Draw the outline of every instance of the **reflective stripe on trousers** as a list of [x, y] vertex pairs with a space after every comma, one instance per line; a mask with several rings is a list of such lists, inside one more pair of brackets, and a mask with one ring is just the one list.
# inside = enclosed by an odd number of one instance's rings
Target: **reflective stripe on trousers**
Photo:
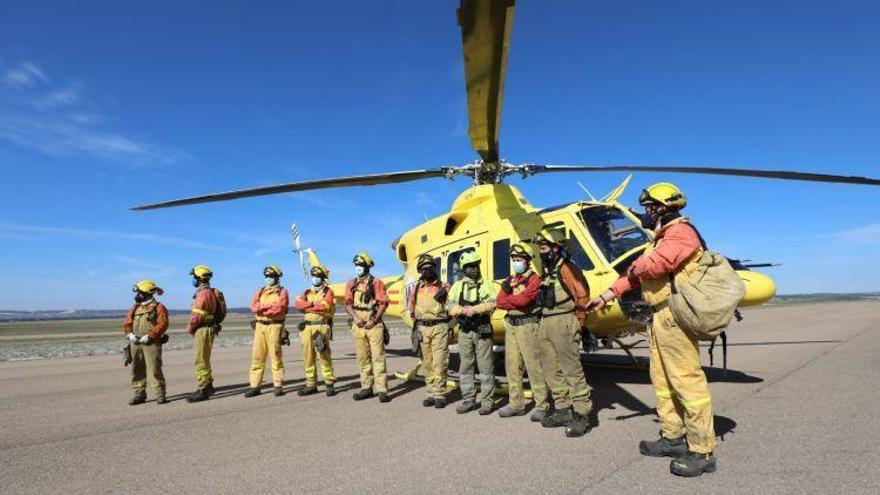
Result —
[[449, 334], [449, 326], [446, 322], [430, 326], [419, 325], [418, 328], [422, 336], [422, 366], [426, 375], [426, 391], [429, 398], [444, 398], [446, 393], [446, 386], [449, 356], [448, 342]]
[[281, 345], [281, 336], [283, 329], [283, 323], [266, 323], [256, 322], [252, 351], [252, 362], [249, 375], [249, 384], [251, 388], [258, 388], [262, 384], [267, 356], [271, 358], [272, 379], [274, 387], [282, 387], [284, 378], [284, 366]]
[[661, 425], [661, 434], [667, 438], [676, 438], [686, 435], [690, 450], [699, 453], [708, 453], [714, 451], [716, 443], [710, 393], [705, 375], [701, 367], [698, 343], [678, 327], [669, 308], [664, 308], [655, 314], [648, 331], [650, 346], [650, 374], [657, 401], [657, 411]]

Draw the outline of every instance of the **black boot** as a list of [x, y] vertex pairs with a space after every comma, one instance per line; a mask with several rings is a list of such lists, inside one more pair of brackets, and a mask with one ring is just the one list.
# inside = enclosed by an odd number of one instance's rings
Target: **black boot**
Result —
[[368, 389], [361, 389], [352, 396], [354, 400], [358, 401], [366, 399], [373, 397], [373, 393], [372, 390]]
[[334, 384], [332, 383], [326, 383], [325, 387], [326, 391], [326, 396], [331, 397], [336, 395], [338, 393], [335, 391]]
[[276, 386], [273, 390], [273, 395], [277, 397], [283, 396], [284, 395], [284, 391], [282, 387], [280, 386]]
[[142, 404], [146, 401], [146, 394], [137, 394], [132, 397], [128, 403], [131, 406]]
[[205, 391], [208, 396], [212, 396], [215, 394], [215, 390], [213, 386], [213, 381], [212, 381], [205, 387]]
[[155, 400], [157, 404], [162, 405], [168, 403], [168, 401], [166, 397], [163, 392], [163, 394], [159, 395], [156, 396]]
[[711, 453], [707, 454], [701, 454], [689, 451], [682, 456], [671, 461], [670, 468], [671, 473], [679, 476], [688, 477], [694, 477], [702, 475], [704, 473], [710, 473], [716, 471], [717, 467], [716, 463], [716, 459]]
[[317, 387], [315, 386], [305, 386], [297, 391], [297, 395], [300, 396], [304, 396], [311, 395], [317, 393]]
[[684, 436], [673, 439], [666, 438], [661, 436], [659, 440], [653, 441], [641, 441], [639, 444], [639, 450], [642, 455], [656, 457], [679, 457], [687, 454], [688, 450], [687, 444]]
[[[379, 402], [383, 403], [387, 403], [391, 401], [391, 397], [386, 393], [381, 392], [377, 394], [378, 396]], [[435, 402], [435, 408], [436, 406], [436, 400]]]
[[258, 396], [261, 394], [261, 390], [258, 386], [254, 388], [250, 388], [244, 393], [244, 397], [247, 398]]
[[441, 409], [446, 407], [447, 403], [446, 399], [444, 398], [435, 398], [434, 400], [434, 404], [433, 404], [436, 409]]
[[592, 427], [588, 416], [573, 412], [572, 413], [572, 421], [566, 425], [566, 436], [571, 437], [580, 437], [590, 432]]
[[471, 411], [479, 409], [480, 406], [473, 400], [465, 400], [463, 403], [456, 407], [456, 414], [465, 414]]
[[424, 407], [432, 407], [436, 404], [434, 398], [427, 398], [422, 401], [423, 408]]
[[545, 416], [541, 421], [541, 425], [546, 428], [554, 428], [568, 425], [574, 419], [572, 408], [565, 408], [563, 409], [556, 409], [550, 414]]
[[201, 402], [209, 399], [209, 396], [204, 388], [200, 388], [192, 393], [186, 398], [189, 403]]

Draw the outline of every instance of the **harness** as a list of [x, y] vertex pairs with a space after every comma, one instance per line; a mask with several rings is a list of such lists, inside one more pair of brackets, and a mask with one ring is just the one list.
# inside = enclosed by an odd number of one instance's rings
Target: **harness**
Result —
[[[466, 333], [473, 331], [477, 331], [482, 327], [491, 323], [491, 319], [489, 314], [480, 314], [468, 317], [463, 315], [458, 317], [460, 331]], [[459, 294], [458, 304], [465, 307], [474, 306], [479, 302], [479, 296], [480, 284], [472, 284], [466, 280], [462, 280], [463, 286]], [[465, 300], [465, 293], [468, 286], [476, 287], [477, 299], [473, 301]]]

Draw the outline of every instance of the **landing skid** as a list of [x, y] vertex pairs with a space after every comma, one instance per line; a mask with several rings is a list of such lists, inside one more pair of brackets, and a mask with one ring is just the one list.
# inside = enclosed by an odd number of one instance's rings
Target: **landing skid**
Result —
[[[617, 338], [612, 340], [626, 353], [626, 357], [620, 356], [602, 356], [610, 359], [599, 360], [588, 359], [586, 353], [582, 354], [581, 359], [585, 366], [594, 368], [639, 371], [648, 372], [647, 358], [641, 358], [634, 355], [631, 349], [644, 341], [644, 338], [628, 345]], [[622, 362], [613, 362], [615, 361], [624, 361]]]

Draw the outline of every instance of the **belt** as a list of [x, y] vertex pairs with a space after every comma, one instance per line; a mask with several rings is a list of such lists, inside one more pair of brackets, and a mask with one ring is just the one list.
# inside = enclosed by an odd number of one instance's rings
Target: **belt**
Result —
[[357, 306], [352, 306], [353, 309], [361, 311], [371, 311], [375, 308], [371, 307]]
[[524, 315], [520, 316], [514, 315], [509, 315], [505, 316], [505, 321], [510, 324], [516, 326], [520, 326], [525, 324], [537, 322], [540, 320], [540, 315]]
[[416, 324], [426, 326], [432, 326], [441, 324], [445, 323], [449, 323], [450, 319], [446, 318], [447, 319], [416, 319], [415, 322]]
[[280, 320], [260, 319], [259, 319], [254, 320], [258, 323], [265, 324], [283, 324], [285, 320]]
[[329, 320], [311, 321], [304, 320], [302, 323], [305, 326], [329, 325]]

